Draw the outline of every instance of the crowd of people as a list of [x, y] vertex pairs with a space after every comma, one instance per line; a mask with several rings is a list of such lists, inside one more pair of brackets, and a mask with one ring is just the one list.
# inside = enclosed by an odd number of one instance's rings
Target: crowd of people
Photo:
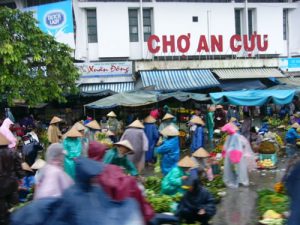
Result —
[[[124, 132], [120, 132], [120, 123], [117, 118], [117, 114], [113, 111], [107, 114], [108, 120], [103, 119], [99, 122], [90, 117], [75, 123], [65, 132], [61, 131], [60, 124], [64, 121], [55, 115], [50, 122], [47, 131], [49, 145], [44, 156], [39, 152], [43, 147], [35, 130], [34, 120], [28, 119], [19, 127], [14, 124], [11, 113], [3, 122], [0, 128], [0, 199], [0, 225], [10, 224], [14, 225], [25, 224], [31, 225], [46, 224], [158, 224], [166, 222], [180, 224], [180, 220], [190, 223], [198, 221], [203, 225], [207, 225], [216, 212], [215, 199], [201, 183], [203, 177], [210, 181], [214, 179], [214, 175], [209, 158], [209, 149], [213, 146], [215, 133], [219, 131], [227, 135], [221, 155], [224, 159], [223, 180], [227, 187], [232, 188], [249, 185], [248, 172], [255, 168], [255, 156], [252, 149], [261, 141], [260, 135], [269, 131], [267, 123], [263, 123], [260, 129], [253, 127], [251, 116], [253, 112], [246, 107], [241, 110], [235, 106], [231, 106], [225, 111], [222, 105], [212, 106], [208, 107], [206, 115], [197, 108], [188, 123], [191, 138], [190, 151], [183, 156], [180, 146], [179, 130], [176, 118], [168, 107], [164, 108], [165, 114], [161, 116], [157, 109], [153, 109], [148, 116], [131, 121]], [[173, 216], [155, 214], [152, 207], [145, 198], [143, 184], [143, 175], [147, 165], [151, 170], [154, 163], [159, 163], [162, 176], [161, 193], [167, 195], [184, 194]], [[298, 118], [296, 113], [291, 122], [291, 126], [286, 135], [286, 147], [287, 155], [291, 158], [297, 154], [296, 140], [300, 139]], [[31, 203], [17, 211], [10, 216], [10, 209], [19, 201], [23, 202], [28, 200], [33, 189], [33, 198]], [[104, 134], [111, 144], [107, 145], [98, 140], [99, 134]], [[290, 176], [296, 176], [292, 169], [285, 178], [285, 182], [293, 182]], [[23, 143], [21, 151], [17, 151], [18, 141]], [[291, 113], [286, 109], [285, 115]]]

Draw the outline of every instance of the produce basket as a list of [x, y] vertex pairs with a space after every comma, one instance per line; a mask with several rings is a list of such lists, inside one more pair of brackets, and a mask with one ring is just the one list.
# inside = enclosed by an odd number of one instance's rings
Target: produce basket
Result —
[[277, 163], [277, 154], [275, 153], [273, 154], [259, 154], [259, 160], [262, 161], [266, 159], [270, 159], [274, 165], [275, 164]]

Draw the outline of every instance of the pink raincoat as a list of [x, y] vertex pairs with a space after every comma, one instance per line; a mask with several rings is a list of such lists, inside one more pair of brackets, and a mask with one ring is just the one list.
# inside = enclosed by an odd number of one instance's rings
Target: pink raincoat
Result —
[[10, 143], [8, 146], [9, 148], [13, 148], [15, 147], [17, 143], [17, 139], [16, 138], [10, 130], [10, 126], [14, 123], [8, 118], [6, 118], [3, 122], [2, 126], [0, 128], [0, 133], [8, 139]]

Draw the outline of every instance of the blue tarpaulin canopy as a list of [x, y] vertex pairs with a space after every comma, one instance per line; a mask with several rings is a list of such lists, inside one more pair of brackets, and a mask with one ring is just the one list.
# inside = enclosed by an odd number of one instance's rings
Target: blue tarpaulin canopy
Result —
[[295, 94], [295, 90], [253, 90], [249, 91], [240, 91], [224, 92], [210, 93], [211, 99], [214, 104], [228, 104], [244, 106], [261, 106], [267, 103], [271, 102], [275, 104], [282, 105], [291, 103]]

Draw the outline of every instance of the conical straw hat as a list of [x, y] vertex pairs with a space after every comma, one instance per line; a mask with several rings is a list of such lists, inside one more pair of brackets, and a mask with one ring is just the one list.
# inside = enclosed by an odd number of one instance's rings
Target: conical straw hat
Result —
[[285, 129], [285, 125], [281, 125], [276, 128], [280, 129]]
[[90, 128], [92, 129], [99, 130], [101, 129], [101, 128], [99, 124], [96, 120], [94, 120], [90, 122], [85, 126]]
[[156, 121], [157, 120], [150, 115], [146, 117], [144, 121], [146, 123], [155, 123]]
[[73, 125], [72, 130], [74, 128], [78, 131], [82, 131], [86, 129], [84, 125], [82, 123], [78, 122], [77, 122]]
[[164, 136], [179, 136], [179, 131], [172, 125], [168, 125], [170, 126], [165, 127], [160, 133]]
[[300, 127], [300, 125], [297, 123], [294, 123], [294, 125], [293, 123], [291, 127], [293, 128], [297, 128], [296, 129]]
[[31, 168], [36, 170], [40, 169], [46, 165], [46, 162], [45, 161], [41, 159], [37, 159], [33, 165], [32, 164]]
[[143, 129], [144, 127], [144, 126], [139, 120], [135, 120], [135, 121], [131, 123], [128, 127], [131, 128], [139, 128]]
[[71, 128], [66, 134], [66, 135], [64, 136], [73, 138], [82, 137], [82, 134], [75, 128]]
[[0, 133], [0, 146], [6, 146], [10, 144], [9, 140], [4, 136]]
[[50, 122], [50, 124], [53, 124], [61, 122], [63, 120], [61, 118], [54, 116]]
[[210, 155], [205, 149], [201, 147], [202, 148], [200, 148], [193, 153], [192, 156], [200, 158], [206, 158], [210, 156]]
[[24, 162], [21, 164], [22, 170], [27, 171], [33, 172], [31, 171], [33, 171], [30, 167], [26, 162]]
[[178, 162], [178, 166], [181, 167], [193, 168], [197, 166], [196, 163], [188, 156], [186, 156]]
[[118, 146], [122, 146], [127, 148], [127, 149], [131, 151], [131, 154], [134, 154], [134, 152], [133, 148], [131, 144], [128, 140], [122, 140], [124, 141], [120, 141], [114, 144], [114, 145]]
[[198, 116], [194, 116], [190, 121], [192, 123], [204, 126], [205, 124], [203, 120]]
[[106, 115], [109, 117], [117, 117], [117, 115], [112, 111]]
[[164, 117], [162, 118], [162, 122], [164, 120], [171, 119], [175, 118], [172, 114], [166, 113]]
[[112, 136], [116, 136], [115, 135], [112, 131], [108, 130], [106, 133], [106, 137]]
[[218, 105], [217, 104], [216, 109], [223, 109], [223, 106], [222, 105]]

